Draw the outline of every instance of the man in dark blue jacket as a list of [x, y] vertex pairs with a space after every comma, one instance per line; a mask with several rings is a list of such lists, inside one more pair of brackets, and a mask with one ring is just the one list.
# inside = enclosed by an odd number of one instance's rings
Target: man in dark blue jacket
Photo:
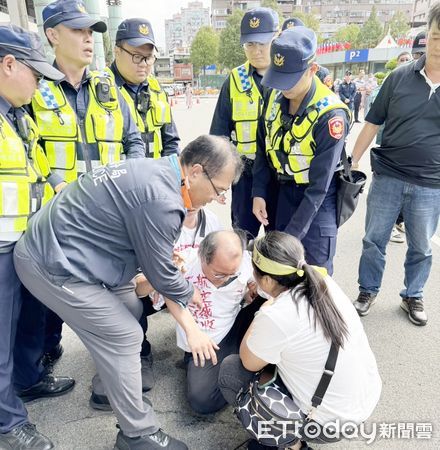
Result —
[[354, 109], [354, 100], [356, 93], [356, 84], [352, 81], [351, 76], [352, 75], [350, 71], [346, 71], [344, 78], [344, 80], [340, 86], [339, 91], [339, 95], [342, 101], [352, 110]]

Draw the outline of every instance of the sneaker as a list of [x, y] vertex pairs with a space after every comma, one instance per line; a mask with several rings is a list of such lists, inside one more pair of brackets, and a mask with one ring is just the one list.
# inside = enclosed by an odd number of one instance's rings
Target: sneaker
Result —
[[[89, 404], [93, 409], [101, 411], [105, 411], [112, 412], [113, 410], [111, 406], [107, 396], [105, 395], [101, 395], [97, 394], [93, 391], [89, 400]], [[142, 396], [144, 403], [146, 403], [151, 407], [153, 406], [151, 402], [146, 395]]]
[[416, 325], [421, 326], [426, 325], [428, 319], [425, 310], [424, 312], [424, 308], [423, 299], [419, 298], [406, 297], [402, 299], [401, 308], [408, 313], [409, 320]]
[[153, 364], [153, 358], [151, 353], [147, 356], [141, 356], [141, 366], [142, 384], [142, 388], [143, 392], [147, 392], [153, 388], [155, 380], [154, 381]]
[[370, 293], [364, 292], [360, 292], [357, 299], [355, 300], [353, 304], [357, 311], [360, 317], [361, 316], [365, 316], [369, 313], [371, 306], [375, 303], [377, 298], [377, 294]]
[[395, 228], [402, 233], [406, 233], [405, 226], [404, 222], [401, 222], [397, 224], [396, 223]]
[[0, 448], [10, 450], [49, 450], [54, 448], [54, 446], [50, 439], [38, 432], [35, 425], [30, 423], [26, 423], [13, 429], [9, 433], [0, 434]]
[[396, 226], [394, 226], [391, 233], [390, 242], [399, 243], [404, 243], [405, 241], [405, 240], [402, 234], [397, 230]]
[[188, 450], [188, 447], [182, 442], [168, 435], [160, 429], [158, 431], [152, 434], [135, 437], [131, 438], [124, 435], [122, 431], [118, 431], [117, 439], [113, 450], [164, 450], [162, 449], [171, 450]]

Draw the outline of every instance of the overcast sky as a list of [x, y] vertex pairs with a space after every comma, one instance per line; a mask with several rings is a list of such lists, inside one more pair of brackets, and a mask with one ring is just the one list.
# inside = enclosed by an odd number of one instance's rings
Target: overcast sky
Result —
[[[122, 0], [122, 9], [123, 19], [127, 18], [140, 17], [148, 19], [152, 24], [153, 29], [156, 41], [159, 46], [165, 48], [165, 19], [172, 18], [173, 14], [180, 12], [181, 7], [186, 7], [190, 1], [186, 0]], [[198, 0], [203, 2], [204, 7], [210, 7], [211, 3], [211, 0]]]

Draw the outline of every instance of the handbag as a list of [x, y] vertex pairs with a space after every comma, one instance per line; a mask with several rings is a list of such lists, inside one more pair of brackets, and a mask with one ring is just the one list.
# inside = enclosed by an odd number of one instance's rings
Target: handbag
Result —
[[337, 212], [336, 219], [338, 227], [342, 226], [353, 214], [357, 206], [359, 199], [359, 195], [363, 192], [367, 177], [366, 174], [358, 170], [352, 170], [344, 148], [342, 152], [342, 168], [339, 173], [339, 177], [337, 181], [337, 191], [336, 200]]
[[303, 437], [305, 427], [311, 422], [314, 410], [321, 404], [334, 372], [337, 360], [339, 348], [332, 343], [326, 363], [324, 371], [317, 388], [312, 398], [312, 407], [308, 414], [302, 411], [279, 377], [276, 368], [274, 377], [268, 382], [260, 385], [259, 372], [247, 389], [241, 389], [237, 396], [234, 413], [253, 439], [257, 440], [262, 445], [285, 448], [292, 445], [299, 439]]

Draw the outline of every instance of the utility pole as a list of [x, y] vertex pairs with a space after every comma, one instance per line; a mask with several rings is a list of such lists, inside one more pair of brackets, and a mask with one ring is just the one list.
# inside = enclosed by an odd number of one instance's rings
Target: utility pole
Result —
[[10, 18], [11, 23], [12, 23], [28, 30], [29, 29], [29, 25], [27, 12], [25, 0], [7, 0], [7, 6]]
[[38, 33], [44, 45], [46, 55], [49, 60], [53, 60], [54, 56], [53, 51], [45, 35], [43, 27], [42, 11], [47, 5], [54, 0], [34, 0], [34, 4], [36, 20], [37, 25], [38, 29]]
[[108, 25], [109, 37], [110, 35], [112, 49], [114, 48], [115, 42], [117, 29], [119, 25], [122, 21], [122, 0], [107, 0], [108, 11], [109, 17]]
[[[104, 50], [103, 39], [103, 35], [100, 33], [94, 33], [94, 61], [91, 65], [93, 69], [103, 70], [106, 66], [105, 55]], [[87, 11], [91, 17], [101, 20], [100, 8], [99, 4], [100, 4], [99, 0], [86, 0], [85, 3]]]

